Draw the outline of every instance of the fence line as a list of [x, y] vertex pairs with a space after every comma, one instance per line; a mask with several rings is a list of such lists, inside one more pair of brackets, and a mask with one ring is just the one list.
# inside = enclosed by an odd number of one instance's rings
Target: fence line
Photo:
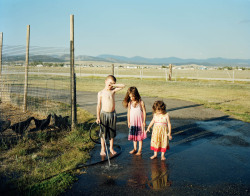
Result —
[[[69, 94], [70, 90], [70, 82], [69, 78], [70, 74], [70, 67], [68, 67], [70, 60], [69, 48], [63, 47], [48, 47], [30, 46], [29, 76], [27, 98], [27, 104], [28, 110], [46, 114], [51, 113], [59, 113], [57, 105], [51, 101], [56, 100], [62, 104], [65, 111], [64, 112], [69, 114], [70, 110], [66, 104], [70, 105], [71, 99]], [[19, 45], [17, 46], [3, 45], [2, 52], [1, 92], [0, 96], [2, 102], [9, 102], [20, 107], [23, 105], [23, 95], [25, 75], [25, 68], [24, 66], [26, 46]], [[76, 77], [85, 77], [94, 76], [105, 77], [113, 72], [117, 78], [130, 78], [132, 77], [141, 79], [141, 80], [149, 78], [154, 79], [161, 78], [168, 81], [170, 71], [169, 68], [162, 68], [162, 66], [139, 66], [132, 65], [130, 66], [116, 63], [110, 63], [96, 62], [93, 67], [93, 62], [80, 62], [75, 61], [76, 67], [75, 71]], [[171, 80], [176, 81], [183, 79], [213, 80], [240, 81], [250, 82], [250, 70], [210, 70], [188, 69], [179, 69], [179, 67], [173, 65]], [[51, 61], [44, 62], [45, 56], [51, 57]], [[64, 60], [59, 61], [59, 57]]]
[[[69, 48], [51, 47], [45, 47], [31, 46], [29, 49], [30, 53], [29, 57], [29, 73], [27, 93], [27, 109], [38, 113], [46, 115], [49, 113], [53, 113], [65, 115], [70, 115], [68, 105], [66, 104], [70, 104], [69, 90], [70, 84], [69, 77], [62, 85], [57, 79], [52, 77], [46, 73], [43, 76], [38, 67], [33, 66], [39, 64], [44, 64], [44, 56], [48, 55], [54, 58], [58, 56], [62, 56], [69, 57]], [[2, 71], [1, 90], [0, 98], [3, 103], [10, 103], [21, 108], [23, 107], [24, 92], [25, 70], [24, 63], [25, 65], [25, 56], [26, 46], [21, 45], [15, 46], [3, 45], [2, 56], [2, 63], [3, 67]], [[0, 115], [0, 120], [5, 118]], [[47, 71], [51, 71], [50, 66]], [[37, 64], [33, 63], [38, 60]], [[61, 109], [59, 110], [59, 104]]]

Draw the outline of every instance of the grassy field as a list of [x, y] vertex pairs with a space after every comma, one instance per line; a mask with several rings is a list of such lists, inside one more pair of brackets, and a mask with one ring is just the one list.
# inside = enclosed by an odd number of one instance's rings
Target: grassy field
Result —
[[[132, 86], [137, 86], [142, 96], [155, 96], [167, 98], [172, 98], [186, 100], [201, 104], [207, 107], [218, 109], [243, 121], [250, 122], [250, 101], [250, 82], [229, 81], [201, 80], [187, 79], [187, 77], [198, 76], [196, 77], [223, 78], [233, 78], [233, 70], [173, 70], [174, 79], [170, 82], [165, 80], [164, 75], [166, 74], [165, 69], [154, 69], [156, 68], [143, 69], [143, 75], [154, 75], [158, 76], [162, 74], [162, 78], [147, 78], [140, 79], [139, 75], [140, 73], [140, 69], [134, 69], [116, 68], [115, 74], [117, 74], [118, 82], [126, 84], [127, 87]], [[29, 87], [39, 87], [57, 89], [69, 89], [70, 82], [68, 77], [53, 75], [37, 75], [29, 74]], [[77, 77], [77, 91], [91, 91], [96, 92], [102, 89], [104, 85], [104, 77], [96, 77]], [[76, 73], [85, 73], [108, 74], [111, 72], [111, 68], [107, 68], [101, 67], [97, 68], [93, 67], [79, 68], [76, 67]], [[234, 78], [250, 79], [250, 70], [234, 70]], [[69, 68], [50, 68], [42, 67], [39, 72], [47, 73], [48, 72], [53, 73], [68, 72]], [[7, 75], [8, 79], [14, 84], [19, 83], [23, 84], [24, 79], [24, 75], [17, 74], [15, 75]], [[139, 76], [136, 78], [119, 78], [119, 74], [133, 74]], [[34, 69], [39, 69], [34, 67], [29, 69], [32, 71]], [[119, 93], [125, 94], [125, 90]], [[14, 77], [16, 81], [12, 81]]]
[[[250, 87], [249, 82], [235, 82], [235, 83], [224, 81], [191, 80], [186, 79], [175, 81], [167, 82], [163, 79], [144, 79], [142, 80], [138, 78], [118, 78], [118, 83], [124, 83], [127, 87], [132, 86], [136, 86], [142, 96], [154, 96], [165, 98], [171, 98], [184, 100], [191, 101], [197, 103], [202, 104], [206, 107], [217, 109], [222, 111], [229, 115], [233, 116], [237, 119], [245, 121], [250, 123]], [[100, 77], [77, 77], [77, 91], [90, 91], [97, 92], [101, 90], [104, 86], [104, 78]], [[56, 77], [49, 79], [53, 81], [53, 85], [55, 89], [63, 89], [67, 86], [69, 86], [69, 80], [65, 77]], [[30, 86], [34, 86], [39, 85], [40, 87], [46, 87], [45, 84], [42, 86], [42, 81], [41, 76], [35, 76], [30, 82]], [[126, 94], [126, 90], [125, 89], [118, 93]], [[36, 83], [39, 81], [39, 84]]]
[[[192, 101], [196, 103], [202, 104], [206, 107], [208, 107], [221, 110], [222, 111], [229, 115], [231, 115], [238, 119], [248, 122], [250, 122], [250, 87], [249, 83], [244, 82], [240, 82], [234, 83], [222, 81], [211, 81], [189, 80], [185, 80], [174, 82], [166, 82], [165, 80], [157, 79], [144, 79], [142, 80], [138, 79], [134, 79], [118, 78], [118, 83], [124, 83], [127, 87], [132, 86], [136, 86], [142, 96], [155, 96], [165, 98], [171, 98]], [[102, 89], [104, 85], [104, 78], [79, 78], [77, 81], [77, 90], [86, 91], [92, 91], [96, 92]], [[125, 94], [126, 90], [123, 90], [119, 93]]]
[[[250, 70], [217, 70], [215, 69], [211, 70], [189, 69], [173, 69], [173, 78], [175, 79], [192, 77], [193, 78], [214, 78], [231, 79], [235, 78], [236, 79], [250, 79]], [[140, 76], [144, 77], [153, 76], [165, 78], [169, 72], [169, 68], [163, 68], [160, 66], [151, 66], [147, 68], [142, 66], [138, 69], [132, 68], [128, 68], [116, 66], [115, 69], [115, 75], [117, 76], [121, 75], [134, 76]], [[85, 74], [90, 74], [94, 75], [101, 74], [111, 74], [111, 67], [83, 67], [77, 66], [79, 67], [75, 67], [75, 71], [78, 76], [82, 76]], [[64, 67], [28, 67], [30, 72], [41, 74], [40, 73], [68, 74], [70, 72], [70, 68]], [[24, 67], [16, 66], [10, 66], [4, 70], [14, 73], [24, 73]]]
[[[26, 194], [44, 195], [49, 194], [58, 195], [75, 181], [75, 174], [80, 171], [74, 171], [70, 173], [63, 172], [74, 168], [80, 163], [84, 163], [89, 157], [88, 152], [94, 145], [89, 139], [87, 130], [88, 130], [90, 123], [94, 121], [95, 117], [78, 108], [78, 116], [79, 128], [70, 132], [65, 131], [58, 134], [48, 136], [47, 134], [41, 133], [31, 140], [25, 139], [21, 140], [18, 144], [14, 145], [9, 148], [5, 145], [1, 145], [0, 158], [2, 166], [0, 169], [0, 174], [10, 180], [11, 179], [10, 183], [15, 184], [19, 191]], [[130, 86], [136, 86], [142, 96], [178, 99], [192, 101], [196, 103], [202, 104], [206, 107], [217, 109], [222, 111], [226, 114], [231, 115], [237, 119], [250, 122], [250, 82], [213, 81], [203, 80], [180, 79], [172, 81], [167, 81], [163, 78], [153, 79], [127, 78], [119, 78], [119, 74], [117, 77], [117, 83], [121, 83], [126, 84], [126, 88], [118, 93], [125, 95], [126, 89]], [[50, 75], [33, 75], [29, 74], [29, 87], [34, 87], [54, 89], [69, 89], [69, 78], [64, 76]], [[104, 77], [77, 77], [77, 91], [88, 91], [97, 92], [104, 88]], [[12, 82], [8, 85], [23, 85], [24, 75], [16, 74], [4, 76]], [[42, 180], [54, 175], [56, 175], [52, 178], [44, 181]], [[247, 74], [243, 76], [248, 78], [248, 72], [241, 72]], [[213, 74], [211, 72], [206, 73]]]

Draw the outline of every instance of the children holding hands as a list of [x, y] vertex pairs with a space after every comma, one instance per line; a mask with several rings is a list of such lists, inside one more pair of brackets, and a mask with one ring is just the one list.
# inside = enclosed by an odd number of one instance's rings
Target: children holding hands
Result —
[[152, 134], [151, 139], [151, 150], [155, 151], [154, 152], [154, 155], [149, 158], [153, 159], [157, 158], [157, 152], [161, 152], [161, 160], [166, 160], [165, 155], [164, 157], [166, 150], [170, 149], [169, 148], [169, 142], [172, 138], [171, 133], [171, 125], [169, 116], [167, 112], [166, 111], [166, 106], [164, 102], [162, 101], [155, 101], [152, 108], [153, 108], [153, 114], [154, 112], [153, 118], [148, 127], [146, 132], [150, 132], [150, 128], [154, 125]]
[[[133, 142], [133, 149], [128, 153], [132, 154], [136, 153], [136, 155], [141, 155], [142, 151], [142, 147], [143, 141], [147, 136], [145, 131], [146, 121], [146, 111], [144, 103], [141, 99], [140, 95], [136, 87], [133, 86], [128, 89], [125, 97], [123, 101], [123, 103], [124, 107], [128, 109], [127, 116], [128, 125], [129, 131], [128, 140], [132, 140]], [[137, 152], [137, 149], [137, 140], [139, 143], [139, 148]]]
[[[165, 156], [165, 152], [169, 149], [169, 142], [172, 138], [171, 133], [171, 125], [169, 115], [166, 111], [166, 104], [162, 101], [155, 101], [153, 105], [153, 118], [145, 132], [146, 122], [146, 110], [145, 105], [136, 87], [133, 86], [128, 88], [126, 95], [123, 101], [123, 105], [127, 110], [127, 116], [129, 132], [128, 139], [129, 140], [133, 141], [133, 149], [128, 153], [132, 154], [141, 155], [142, 153], [142, 147], [143, 141], [147, 136], [146, 132], [150, 132], [150, 128], [154, 125], [152, 134], [151, 139], [151, 145], [150, 149], [154, 151], [154, 155], [149, 158], [153, 159], [157, 158], [157, 152], [161, 152], [161, 160], [166, 160]], [[109, 138], [110, 142], [110, 153], [115, 155], [116, 153], [113, 147], [114, 139], [116, 135], [116, 123], [115, 100], [115, 93], [126, 86], [123, 84], [116, 84], [116, 79], [112, 74], [106, 77], [104, 89], [99, 92], [98, 91], [97, 111], [97, 116], [96, 123], [100, 124], [101, 133], [105, 135], [105, 139]], [[105, 157], [105, 146], [103, 137], [101, 137], [101, 150], [100, 155]], [[137, 142], [139, 142], [139, 147], [137, 151]]]

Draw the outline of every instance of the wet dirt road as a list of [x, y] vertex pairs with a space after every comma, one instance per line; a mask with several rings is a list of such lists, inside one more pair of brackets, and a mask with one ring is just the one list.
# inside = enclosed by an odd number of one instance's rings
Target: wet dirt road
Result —
[[[148, 138], [144, 140], [142, 156], [129, 155], [129, 152], [132, 148], [132, 142], [127, 140], [128, 130], [126, 123], [126, 111], [121, 104], [123, 96], [117, 94], [116, 101], [116, 111], [118, 116], [116, 144], [119, 144], [122, 148], [122, 153], [117, 157], [111, 160], [111, 167], [109, 168], [106, 162], [89, 167], [85, 169], [86, 173], [78, 177], [79, 179], [73, 186], [62, 195], [152, 195], [250, 195], [250, 124], [239, 121], [227, 116], [223, 113], [191, 102], [169, 99], [163, 99], [167, 105], [168, 111], [170, 115], [172, 126], [172, 134], [173, 138], [170, 142], [170, 149], [166, 154], [167, 161], [161, 161], [159, 154], [157, 159], [151, 161], [149, 157], [154, 153], [150, 149], [150, 140], [151, 134], [148, 134]], [[79, 106], [94, 114], [96, 110], [96, 102], [97, 94], [90, 92], [77, 92], [77, 102]], [[152, 118], [151, 108], [153, 103], [157, 98], [152, 98], [142, 97], [146, 104], [148, 123]], [[90, 162], [96, 162], [101, 160], [99, 154], [101, 146], [97, 145], [92, 152], [92, 157]]]

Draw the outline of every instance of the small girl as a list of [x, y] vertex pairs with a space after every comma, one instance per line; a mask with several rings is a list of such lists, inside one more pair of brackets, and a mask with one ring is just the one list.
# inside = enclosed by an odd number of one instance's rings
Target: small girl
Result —
[[164, 102], [162, 101], [155, 101], [152, 108], [154, 113], [153, 118], [148, 127], [146, 132], [149, 132], [154, 123], [154, 125], [152, 134], [151, 139], [151, 150], [155, 151], [154, 152], [154, 155], [149, 158], [154, 159], [157, 157], [157, 152], [161, 152], [161, 160], [166, 160], [165, 155], [164, 157], [165, 151], [169, 149], [169, 142], [172, 138], [171, 133], [171, 126], [170, 119], [168, 113], [166, 113], [166, 106]]
[[140, 95], [136, 87], [132, 87], [128, 88], [127, 93], [123, 101], [124, 108], [128, 108], [127, 117], [129, 131], [128, 140], [132, 140], [134, 148], [128, 153], [133, 154], [137, 151], [137, 141], [139, 141], [139, 149], [136, 155], [141, 155], [142, 149], [142, 145], [143, 141], [147, 136], [145, 131], [146, 111], [144, 103], [141, 99]]

